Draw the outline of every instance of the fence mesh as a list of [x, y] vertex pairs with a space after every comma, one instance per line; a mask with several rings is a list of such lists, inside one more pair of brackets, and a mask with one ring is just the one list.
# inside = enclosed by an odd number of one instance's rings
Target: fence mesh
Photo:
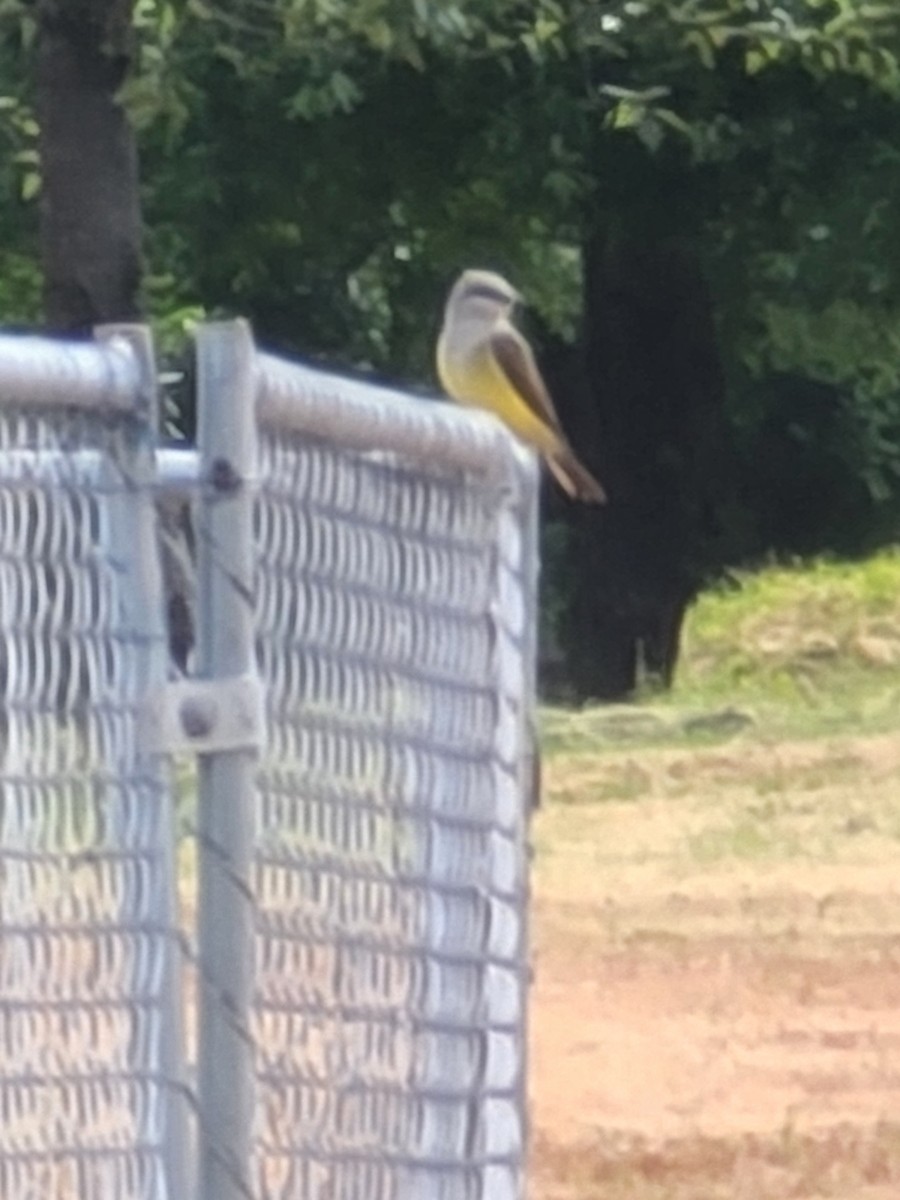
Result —
[[522, 1195], [525, 948], [525, 809], [521, 773], [529, 749], [524, 717], [530, 701], [531, 574], [528, 489], [338, 446], [270, 425], [262, 430], [256, 527], [258, 560], [257, 649], [268, 705], [268, 745], [258, 776], [253, 890], [257, 907], [255, 1025], [258, 1106], [254, 1140], [254, 1188], [265, 1200], [382, 1200], [428, 1196], [437, 1200], [504, 1200]]
[[[161, 897], [168, 895], [168, 807], [159, 777], [142, 764], [137, 746], [138, 718], [147, 660], [145, 638], [124, 622], [123, 591], [130, 577], [115, 536], [125, 489], [116, 451], [128, 416], [120, 405], [80, 412], [42, 400], [35, 406], [11, 401], [8, 391], [0, 408], [0, 1061], [0, 1196], [13, 1200], [161, 1200], [166, 1194], [163, 1140], [166, 1082], [161, 1059], [166, 953], [172, 949], [172, 930], [163, 924]], [[62, 348], [46, 355], [52, 371], [67, 360]]]
[[[224, 1028], [252, 1038], [255, 1075], [250, 1193], [254, 1200], [517, 1200], [523, 1194], [526, 833], [534, 624], [534, 476], [530, 462], [497, 427], [406, 404], [387, 409], [370, 390], [338, 381], [312, 394], [308, 374], [282, 365], [259, 426], [253, 587], [220, 572], [224, 584], [255, 607], [255, 653], [266, 703], [266, 747], [238, 751], [255, 764], [252, 873], [227, 880], [254, 918], [253, 1007], [248, 1030], [226, 978], [219, 993], [204, 976], [201, 993], [225, 1013]], [[8, 1200], [187, 1200], [190, 1158], [208, 1182], [210, 1161], [224, 1165], [227, 1194], [244, 1196], [244, 1162], [203, 1115], [210, 1098], [200, 1069], [198, 1149], [186, 1144], [180, 1053], [181, 995], [177, 967], [171, 796], [143, 741], [148, 699], [165, 674], [165, 643], [149, 480], [149, 428], [134, 415], [144, 375], [109, 348], [30, 347], [0, 338], [0, 1199]], [[226, 461], [215, 463], [196, 494], [201, 511], [236, 493]], [[198, 855], [205, 869], [222, 849], [199, 838]], [[218, 610], [212, 595], [200, 598], [206, 631]], [[290, 415], [306, 395], [306, 431]], [[209, 939], [230, 950], [220, 922]], [[259, 357], [253, 375], [264, 384], [269, 369]], [[199, 965], [209, 960], [200, 923]], [[205, 1138], [221, 1140], [203, 1162]]]

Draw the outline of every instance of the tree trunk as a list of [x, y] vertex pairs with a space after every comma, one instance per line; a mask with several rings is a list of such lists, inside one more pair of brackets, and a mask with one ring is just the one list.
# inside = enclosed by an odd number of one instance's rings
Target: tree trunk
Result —
[[37, 94], [42, 182], [40, 235], [46, 323], [52, 330], [87, 335], [97, 323], [136, 320], [140, 309], [141, 230], [136, 145], [127, 117], [117, 97], [131, 63], [131, 20], [133, 0], [40, 0], [38, 5], [39, 35]]
[[[54, 332], [87, 337], [98, 324], [140, 320], [141, 230], [138, 160], [134, 135], [118, 95], [132, 62], [132, 0], [38, 0], [39, 42], [37, 73], [37, 93], [42, 181], [40, 237], [46, 325]], [[170, 649], [177, 666], [184, 670], [193, 640], [193, 576], [191, 536], [188, 505], [161, 505], [160, 518], [162, 561], [169, 613]]]
[[587, 394], [580, 408], [581, 430], [574, 430], [609, 492], [607, 508], [574, 514], [575, 588], [565, 634], [568, 675], [579, 697], [620, 700], [631, 695], [642, 678], [651, 677], [668, 687], [676, 669], [683, 615], [707, 575], [721, 565], [722, 549], [717, 512], [723, 496], [728, 451], [723, 414], [724, 386], [708, 292], [695, 250], [670, 238], [597, 236], [585, 251], [585, 296], [582, 370]]

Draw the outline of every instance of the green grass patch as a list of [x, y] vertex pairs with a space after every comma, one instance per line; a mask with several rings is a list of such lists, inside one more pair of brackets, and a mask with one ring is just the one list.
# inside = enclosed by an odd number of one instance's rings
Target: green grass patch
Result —
[[542, 714], [544, 749], [548, 753], [613, 750], [624, 745], [709, 744], [728, 741], [753, 729], [758, 736], [801, 737], [847, 732], [874, 733], [900, 725], [900, 551], [888, 550], [856, 563], [822, 561], [770, 567], [742, 575], [701, 595], [687, 616], [676, 684], [669, 693], [649, 695], [630, 705], [598, 706], [579, 711], [548, 708]]
[[781, 726], [830, 729], [850, 724], [872, 730], [896, 720], [900, 698], [900, 554], [891, 549], [859, 563], [817, 562], [785, 567], [774, 567], [739, 577], [732, 586], [716, 588], [701, 596], [687, 618], [683, 656], [675, 689], [664, 703], [714, 708], [723, 704], [755, 708]]

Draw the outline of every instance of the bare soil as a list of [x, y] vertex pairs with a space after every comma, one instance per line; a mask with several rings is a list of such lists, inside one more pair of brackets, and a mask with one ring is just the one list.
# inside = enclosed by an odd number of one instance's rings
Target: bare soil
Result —
[[[900, 738], [881, 737], [779, 748], [782, 775], [773, 785], [771, 748], [648, 753], [624, 769], [622, 756], [548, 764], [548, 800], [535, 825], [534, 982], [531, 1013], [532, 1200], [896, 1200], [900, 1195], [900, 843], [892, 814], [900, 809]], [[573, 775], [587, 771], [602, 802], [572, 803]], [[629, 779], [627, 799], [615, 799], [616, 780]], [[787, 848], [764, 841], [776, 829]], [[792, 839], [804, 829], [810, 852]], [[745, 840], [728, 841], [733, 828], [744, 830]], [[634, 769], [645, 781], [634, 795]]]

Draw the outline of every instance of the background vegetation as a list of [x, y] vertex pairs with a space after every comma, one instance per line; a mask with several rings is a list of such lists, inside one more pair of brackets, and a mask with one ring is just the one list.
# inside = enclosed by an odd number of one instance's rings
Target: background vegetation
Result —
[[[900, 506], [900, 389], [897, 256], [900, 186], [900, 9], [868, 0], [160, 0], [0, 0], [0, 321], [74, 329], [143, 309], [158, 323], [167, 349], [176, 359], [185, 325], [204, 313], [237, 312], [250, 316], [262, 341], [332, 366], [375, 373], [414, 389], [435, 390], [431, 350], [444, 291], [459, 267], [477, 262], [509, 273], [533, 303], [530, 324], [565, 422], [614, 498], [606, 513], [581, 514], [548, 497], [548, 598], [559, 661], [546, 667], [547, 686], [574, 697], [625, 698], [647, 672], [671, 682], [684, 612], [699, 590], [729, 568], [774, 554], [861, 553], [892, 539]], [[104, 198], [80, 262], [55, 223], [68, 211], [85, 226], [93, 195]], [[126, 108], [127, 130], [110, 113], [76, 106], [85, 83]], [[133, 134], [140, 155], [138, 177], [127, 139]], [[138, 181], [143, 240], [134, 219]], [[177, 422], [190, 434], [189, 410]]]

